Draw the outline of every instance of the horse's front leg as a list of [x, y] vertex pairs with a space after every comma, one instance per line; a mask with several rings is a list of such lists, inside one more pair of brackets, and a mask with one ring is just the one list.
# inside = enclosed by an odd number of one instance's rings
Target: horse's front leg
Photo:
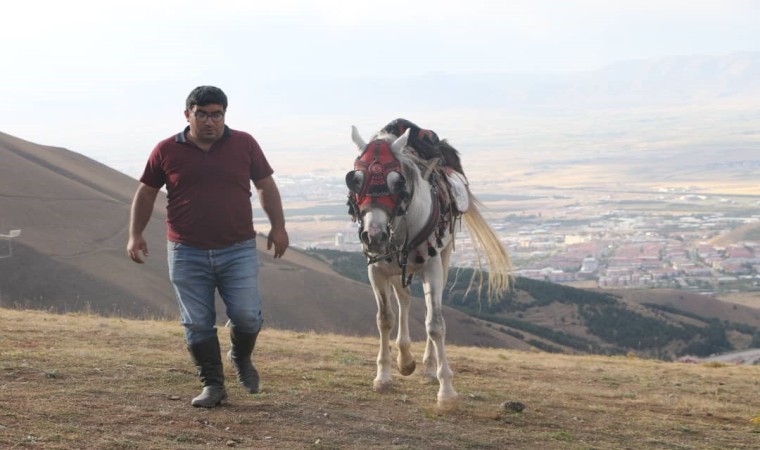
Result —
[[394, 313], [390, 305], [390, 289], [391, 285], [389, 281], [388, 275], [373, 264], [368, 267], [368, 275], [375, 294], [378, 309], [376, 318], [378, 330], [380, 335], [380, 346], [377, 359], [377, 374], [373, 384], [373, 389], [378, 392], [382, 392], [391, 388], [392, 384], [391, 366], [390, 335], [395, 318]]
[[[438, 360], [436, 355], [436, 351], [434, 343], [432, 339], [428, 338], [426, 344], [422, 362], [423, 362], [423, 382], [430, 383], [438, 382], [437, 374], [438, 364]], [[442, 272], [443, 286], [445, 286], [447, 281], [450, 257], [453, 250], [453, 242], [454, 236], [452, 235], [449, 240], [440, 253]]]
[[437, 361], [437, 369], [436, 373], [439, 383], [439, 390], [437, 396], [438, 406], [445, 406], [455, 400], [458, 395], [452, 385], [453, 373], [448, 364], [445, 349], [445, 323], [442, 313], [442, 293], [444, 286], [443, 270], [441, 266], [440, 254], [427, 261], [424, 270], [420, 273], [426, 302], [426, 329], [429, 341], [432, 341]]
[[401, 277], [392, 277], [392, 284], [398, 300], [399, 310], [398, 333], [396, 343], [399, 352], [397, 358], [398, 369], [402, 375], [410, 375], [415, 371], [416, 365], [414, 358], [411, 352], [411, 342], [409, 328], [410, 293], [408, 287], [403, 287]]
[[423, 356], [423, 366], [422, 381], [427, 384], [430, 384], [438, 382], [437, 371], [438, 366], [435, 346], [432, 339], [428, 338], [427, 337], [425, 349]]

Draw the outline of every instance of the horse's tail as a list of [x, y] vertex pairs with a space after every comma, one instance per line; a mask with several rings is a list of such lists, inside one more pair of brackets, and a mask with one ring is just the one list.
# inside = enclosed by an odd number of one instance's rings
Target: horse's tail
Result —
[[468, 189], [469, 199], [469, 206], [467, 211], [462, 215], [462, 219], [472, 239], [477, 258], [478, 270], [473, 273], [468, 290], [470, 289], [477, 278], [479, 299], [482, 292], [483, 282], [483, 272], [480, 257], [485, 256], [488, 269], [488, 283], [487, 296], [489, 304], [500, 300], [502, 296], [508, 292], [512, 281], [511, 270], [511, 263], [508, 253], [493, 230], [483, 217], [478, 207], [483, 205]]

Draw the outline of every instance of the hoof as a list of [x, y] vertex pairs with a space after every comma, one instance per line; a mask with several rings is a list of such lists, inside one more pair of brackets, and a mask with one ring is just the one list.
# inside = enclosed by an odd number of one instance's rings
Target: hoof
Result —
[[392, 381], [381, 381], [375, 380], [373, 383], [373, 390], [376, 392], [381, 393], [390, 391], [393, 387], [393, 385]]
[[457, 410], [460, 404], [460, 399], [458, 395], [454, 395], [456, 396], [445, 398], [438, 398], [436, 406], [438, 410], [443, 411], [452, 411]]
[[404, 366], [399, 367], [399, 370], [402, 375], [406, 376], [410, 375], [414, 372], [416, 368], [416, 364], [414, 360], [411, 363]]

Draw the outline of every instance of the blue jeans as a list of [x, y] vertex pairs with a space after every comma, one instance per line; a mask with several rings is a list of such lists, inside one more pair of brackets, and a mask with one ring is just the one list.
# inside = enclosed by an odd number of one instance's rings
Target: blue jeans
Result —
[[259, 265], [255, 240], [249, 240], [221, 249], [205, 250], [174, 242], [168, 241], [168, 256], [169, 276], [180, 308], [181, 322], [185, 329], [185, 338], [188, 345], [200, 343], [217, 335], [216, 324], [215, 293], [217, 289], [225, 305], [228, 318], [235, 329], [245, 333], [256, 333], [262, 328], [261, 298], [258, 281]]

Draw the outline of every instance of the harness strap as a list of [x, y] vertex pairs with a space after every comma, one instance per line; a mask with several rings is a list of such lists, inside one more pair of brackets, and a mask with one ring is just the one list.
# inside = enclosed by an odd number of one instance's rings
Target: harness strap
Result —
[[427, 164], [423, 165], [425, 166], [425, 170], [422, 176], [423, 179], [428, 180], [434, 169], [435, 170], [436, 169], [441, 160], [440, 158], [434, 158], [430, 160], [429, 160]]
[[[402, 285], [404, 288], [408, 287], [412, 280], [412, 275], [406, 275], [406, 269], [409, 252], [415, 249], [429, 238], [435, 231], [441, 218], [440, 203], [436, 183], [433, 179], [430, 184], [431, 186], [430, 190], [432, 205], [430, 215], [423, 229], [409, 243], [408, 236], [408, 228], [407, 231], [407, 237], [402, 248], [400, 265], [402, 270]], [[426, 169], [423, 178], [428, 180], [435, 167], [439, 161], [438, 157], [426, 165]]]
[[436, 188], [431, 185], [431, 192], [432, 206], [430, 215], [424, 228], [405, 246], [403, 251], [408, 254], [409, 251], [414, 249], [425, 241], [434, 231], [440, 219], [440, 207]]
[[431, 213], [425, 226], [410, 243], [405, 242], [401, 252], [399, 264], [402, 270], [401, 279], [402, 283], [402, 287], [406, 288], [411, 284], [412, 278], [412, 274], [407, 275], [406, 271], [409, 252], [414, 249], [427, 240], [430, 235], [433, 234], [440, 218], [440, 208], [435, 187], [431, 187], [431, 195], [433, 204], [431, 209]]

